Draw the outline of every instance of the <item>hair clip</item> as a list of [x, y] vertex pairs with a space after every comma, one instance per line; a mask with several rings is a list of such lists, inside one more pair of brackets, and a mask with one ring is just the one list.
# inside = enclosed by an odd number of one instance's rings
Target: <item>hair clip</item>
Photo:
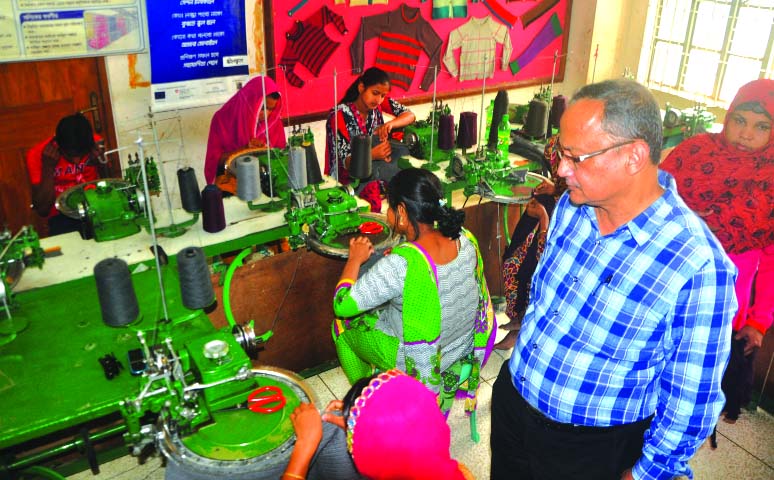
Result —
[[438, 203], [440, 207], [444, 207], [448, 204], [447, 203], [446, 199], [440, 198], [442, 199], [439, 199]]

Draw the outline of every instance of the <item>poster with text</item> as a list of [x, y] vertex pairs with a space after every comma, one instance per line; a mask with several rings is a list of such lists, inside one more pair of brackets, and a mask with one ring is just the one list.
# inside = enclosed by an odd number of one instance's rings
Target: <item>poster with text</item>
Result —
[[154, 111], [160, 111], [224, 103], [245, 82], [249, 73], [245, 24], [244, 0], [167, 0], [156, 2], [148, 2], [148, 25], [150, 46], [152, 107]]
[[94, 56], [140, 52], [145, 49], [144, 16], [140, 0], [20, 0], [16, 3], [9, 1], [0, 1], [0, 62]]

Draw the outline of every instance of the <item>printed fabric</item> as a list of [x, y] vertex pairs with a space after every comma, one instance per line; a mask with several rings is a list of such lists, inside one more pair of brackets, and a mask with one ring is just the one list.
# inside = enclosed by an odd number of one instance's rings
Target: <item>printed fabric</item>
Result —
[[[503, 25], [494, 21], [490, 16], [481, 18], [472, 18], [467, 22], [450, 33], [446, 53], [443, 58], [444, 64], [452, 76], [459, 77], [459, 81], [473, 80], [493, 77], [497, 61], [496, 56], [496, 44], [503, 44], [501, 66], [504, 71], [508, 68], [512, 47], [508, 29]], [[455, 59], [454, 50], [461, 48], [459, 70]]]
[[416, 73], [420, 55], [424, 52], [429, 58], [429, 65], [419, 85], [420, 89], [427, 90], [432, 83], [436, 72], [440, 72], [440, 64], [442, 41], [427, 20], [422, 17], [419, 8], [408, 7], [404, 4], [394, 11], [362, 18], [360, 29], [351, 46], [350, 50], [352, 61], [353, 73], [358, 74], [363, 72], [365, 42], [374, 38], [379, 40], [376, 56], [373, 65], [385, 71], [390, 78], [391, 85], [405, 90], [409, 89]]
[[[41, 142], [32, 147], [26, 154], [26, 162], [31, 185], [36, 185], [42, 182], [42, 167], [45, 156], [51, 158], [47, 160], [52, 163], [56, 160], [56, 165], [54, 169], [54, 189], [56, 199], [62, 193], [73, 186], [100, 178], [100, 165], [99, 152], [95, 149], [83, 156], [78, 162], [72, 163], [62, 156], [55, 138], [52, 137]], [[60, 214], [53, 204], [47, 218]], [[100, 136], [94, 135], [95, 143], [103, 141]]]
[[[364, 314], [357, 303], [352, 297], [350, 285], [340, 285], [334, 299], [334, 310], [339, 318], [334, 323], [332, 329], [341, 365], [351, 383], [373, 372], [374, 367], [379, 370], [405, 367], [405, 371], [422, 382], [435, 393], [451, 388], [456, 389], [459, 381], [461, 365], [468, 363], [473, 366], [469, 381], [470, 388], [463, 393], [467, 396], [466, 409], [472, 411], [476, 407], [475, 397], [479, 379], [479, 369], [487, 361], [494, 342], [495, 319], [483, 272], [483, 263], [474, 236], [465, 230], [465, 236], [471, 243], [475, 251], [475, 279], [478, 286], [475, 314], [472, 324], [472, 350], [451, 359], [443, 358], [439, 340], [441, 336], [441, 305], [438, 289], [437, 270], [429, 257], [417, 244], [405, 243], [393, 249], [392, 253], [405, 259], [407, 263], [406, 274], [402, 292], [402, 338], [397, 338], [377, 329], [378, 315], [371, 311]], [[458, 340], [452, 340], [449, 347], [453, 349]], [[380, 364], [373, 360], [385, 362]], [[365, 345], [367, 349], [360, 350]]]
[[345, 166], [345, 161], [351, 154], [351, 141], [353, 136], [360, 135], [373, 136], [377, 127], [384, 124], [383, 112], [396, 117], [410, 110], [389, 96], [378, 107], [368, 113], [367, 118], [364, 119], [353, 103], [339, 105], [329, 115], [326, 125], [326, 149], [324, 173], [331, 176], [343, 184], [350, 184], [349, 173]]
[[[750, 152], [738, 149], [727, 142], [724, 132], [713, 134], [706, 133], [691, 137], [678, 144], [660, 167], [674, 175], [680, 194], [691, 209], [701, 216], [729, 253], [739, 254], [751, 249], [758, 250], [774, 243], [774, 131], [769, 142], [762, 150]], [[739, 104], [754, 101], [759, 102], [774, 120], [774, 80], [760, 80], [751, 83], [739, 90], [728, 111], [732, 113]], [[726, 125], [732, 116], [726, 115]]]

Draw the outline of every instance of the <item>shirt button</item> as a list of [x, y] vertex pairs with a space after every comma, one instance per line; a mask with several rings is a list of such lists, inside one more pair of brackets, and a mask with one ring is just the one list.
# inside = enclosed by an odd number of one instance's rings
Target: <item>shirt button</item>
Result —
[[521, 382], [523, 382], [527, 379], [523, 376], [521, 376], [520, 379]]
[[537, 343], [533, 343], [532, 347], [533, 349], [537, 349], [538, 348], [538, 344]]

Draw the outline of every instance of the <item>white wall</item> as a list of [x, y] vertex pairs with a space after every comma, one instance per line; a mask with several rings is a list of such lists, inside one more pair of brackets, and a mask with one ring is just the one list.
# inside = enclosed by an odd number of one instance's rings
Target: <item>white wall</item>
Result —
[[[203, 165], [210, 119], [219, 106], [201, 107], [149, 116], [150, 89], [146, 87], [134, 88], [130, 86], [129, 60], [126, 56], [107, 57], [108, 78], [119, 149], [129, 149], [121, 154], [122, 166], [126, 163], [127, 152], [136, 150], [135, 143], [140, 137], [154, 158], [158, 158], [150, 125], [152, 119], [156, 122], [169, 191], [175, 207], [179, 206], [176, 170], [185, 165], [196, 169], [200, 186], [204, 186]], [[640, 0], [623, 1], [617, 0], [575, 0], [572, 7], [564, 81], [554, 85], [553, 93], [569, 96], [578, 88], [591, 80], [592, 44], [600, 43], [600, 59], [604, 59], [604, 67], [599, 59], [595, 77], [597, 81], [621, 75], [615, 62], [619, 40], [607, 41], [607, 25], [618, 24], [628, 9], [615, 9], [612, 4], [638, 4]], [[455, 116], [464, 111], [480, 111], [481, 96], [472, 96], [446, 100]], [[529, 103], [539, 86], [509, 90], [509, 103]], [[310, 123], [319, 157], [322, 162], [325, 142], [324, 120]], [[136, 70], [145, 80], [150, 80], [150, 58], [147, 53], [137, 56]], [[247, 0], [248, 45], [253, 45], [253, 8]], [[410, 106], [418, 118], [427, 118], [431, 103]], [[596, 18], [597, 4], [606, 6], [603, 20]], [[250, 52], [251, 72], [256, 72], [256, 52]], [[485, 95], [484, 104], [488, 105], [495, 93]], [[612, 35], [617, 38], [623, 27], [616, 26]], [[604, 28], [594, 29], [601, 20]]]

